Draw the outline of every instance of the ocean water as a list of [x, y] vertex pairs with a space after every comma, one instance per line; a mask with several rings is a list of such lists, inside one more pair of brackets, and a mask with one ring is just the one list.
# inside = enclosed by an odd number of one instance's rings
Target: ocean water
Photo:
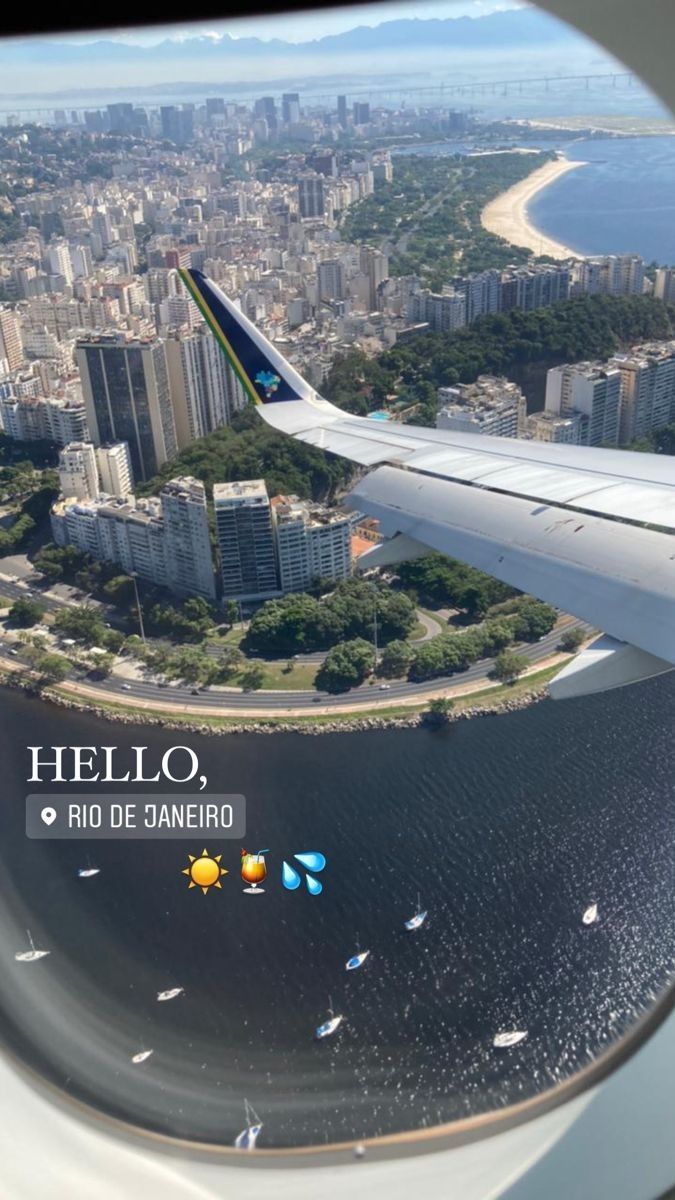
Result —
[[[212, 791], [242, 791], [248, 800], [247, 846], [269, 846], [266, 890], [256, 898], [242, 892], [238, 843], [208, 844], [229, 871], [220, 892], [189, 891], [182, 870], [202, 842], [28, 842], [23, 831], [29, 743], [119, 747], [125, 761], [132, 745], [148, 745], [152, 759], [187, 735], [111, 724], [0, 692], [0, 747], [4, 784], [0, 818], [0, 958], [0, 1039], [58, 1087], [108, 1113], [168, 1134], [230, 1145], [243, 1126], [245, 1097], [264, 1121], [260, 1147], [316, 1144], [421, 1128], [519, 1101], [568, 1077], [621, 1037], [672, 976], [675, 939], [675, 809], [672, 725], [675, 679], [670, 676], [626, 690], [567, 703], [544, 702], [525, 711], [460, 723], [444, 729], [313, 736], [189, 737]], [[310, 849], [327, 857], [321, 896], [281, 888], [281, 860]], [[312, 1035], [330, 1006], [346, 1018], [335, 1036], [317, 1044]], [[493, 1051], [496, 1030], [527, 1028], [528, 1039], [510, 1052]], [[13, 954], [26, 946], [26, 929], [50, 956], [34, 964], [15, 963]], [[419, 932], [407, 933], [402, 924], [416, 909], [418, 893], [430, 916]], [[343, 965], [358, 948], [372, 951], [362, 969], [347, 974]], [[598, 924], [584, 928], [581, 915], [592, 901], [599, 904]], [[158, 1005], [155, 993], [174, 986], [186, 989], [176, 1000]], [[91, 861], [100, 875], [80, 880], [76, 870]], [[144, 1049], [155, 1053], [138, 1067], [130, 1056]]]
[[535, 197], [528, 208], [528, 215], [537, 229], [583, 254], [638, 253], [648, 262], [655, 260], [661, 265], [675, 264], [675, 136], [582, 139], [562, 148], [569, 159], [590, 164], [567, 173]]

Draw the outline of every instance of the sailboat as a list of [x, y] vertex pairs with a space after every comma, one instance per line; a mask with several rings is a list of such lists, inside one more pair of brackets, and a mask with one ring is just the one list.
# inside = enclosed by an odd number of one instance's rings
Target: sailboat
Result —
[[495, 1034], [493, 1041], [493, 1045], [497, 1048], [507, 1048], [516, 1045], [522, 1041], [527, 1037], [527, 1030], [514, 1030]]
[[344, 1019], [343, 1015], [334, 1015], [333, 1011], [331, 998], [329, 996], [329, 1019], [318, 1026], [315, 1030], [315, 1037], [320, 1040], [332, 1035], [338, 1028]]
[[404, 922], [404, 926], [406, 930], [412, 931], [420, 928], [426, 919], [428, 912], [427, 910], [421, 910], [419, 893], [418, 892], [417, 901], [417, 909], [415, 914], [409, 919]]
[[586, 909], [582, 917], [582, 922], [586, 925], [592, 924], [597, 920], [598, 914], [598, 906], [596, 902]]
[[21, 962], [34, 962], [48, 955], [51, 952], [47, 950], [36, 950], [30, 931], [27, 931], [27, 934], [30, 946], [30, 950], [15, 953], [15, 960]]
[[79, 878], [89, 878], [95, 876], [100, 873], [100, 868], [91, 865], [91, 860], [87, 857], [87, 866], [78, 868], [77, 874]]
[[132, 1063], [137, 1064], [143, 1063], [154, 1053], [153, 1049], [141, 1051], [133, 1055], [131, 1059]]
[[157, 1001], [169, 1001], [184, 992], [184, 987], [175, 987], [173, 988], [158, 992], [157, 997]]
[[263, 1124], [253, 1108], [245, 1098], [246, 1126], [236, 1138], [234, 1144], [235, 1148], [243, 1150], [251, 1151], [255, 1149], [257, 1140], [263, 1126]]
[[360, 968], [370, 954], [370, 949], [360, 953], [359, 941], [357, 936], [357, 953], [351, 956], [346, 962], [345, 967], [346, 971], [351, 971]]

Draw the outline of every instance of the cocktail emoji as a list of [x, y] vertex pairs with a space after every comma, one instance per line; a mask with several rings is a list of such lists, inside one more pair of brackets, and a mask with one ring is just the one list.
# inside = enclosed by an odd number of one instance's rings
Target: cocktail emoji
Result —
[[242, 848], [241, 855], [241, 877], [244, 882], [251, 885], [242, 889], [249, 894], [260, 894], [265, 890], [257, 885], [266, 879], [267, 871], [264, 855], [270, 851], [264, 850], [251, 854]]

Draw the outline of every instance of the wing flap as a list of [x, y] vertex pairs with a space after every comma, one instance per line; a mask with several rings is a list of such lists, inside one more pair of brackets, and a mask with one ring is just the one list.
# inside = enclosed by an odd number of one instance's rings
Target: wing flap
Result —
[[672, 536], [591, 516], [578, 516], [553, 505], [534, 505], [528, 501], [388, 467], [381, 467], [361, 480], [350, 494], [349, 504], [379, 519], [383, 533], [390, 536], [400, 533], [467, 563], [583, 619], [595, 627], [675, 664], [675, 573], [673, 566], [675, 547]]

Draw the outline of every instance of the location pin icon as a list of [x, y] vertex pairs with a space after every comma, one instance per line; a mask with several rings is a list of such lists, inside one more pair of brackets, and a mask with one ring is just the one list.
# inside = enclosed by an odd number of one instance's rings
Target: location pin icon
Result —
[[40, 816], [43, 822], [49, 827], [55, 820], [57, 816], [56, 810], [52, 807], [46, 807], [41, 810]]

